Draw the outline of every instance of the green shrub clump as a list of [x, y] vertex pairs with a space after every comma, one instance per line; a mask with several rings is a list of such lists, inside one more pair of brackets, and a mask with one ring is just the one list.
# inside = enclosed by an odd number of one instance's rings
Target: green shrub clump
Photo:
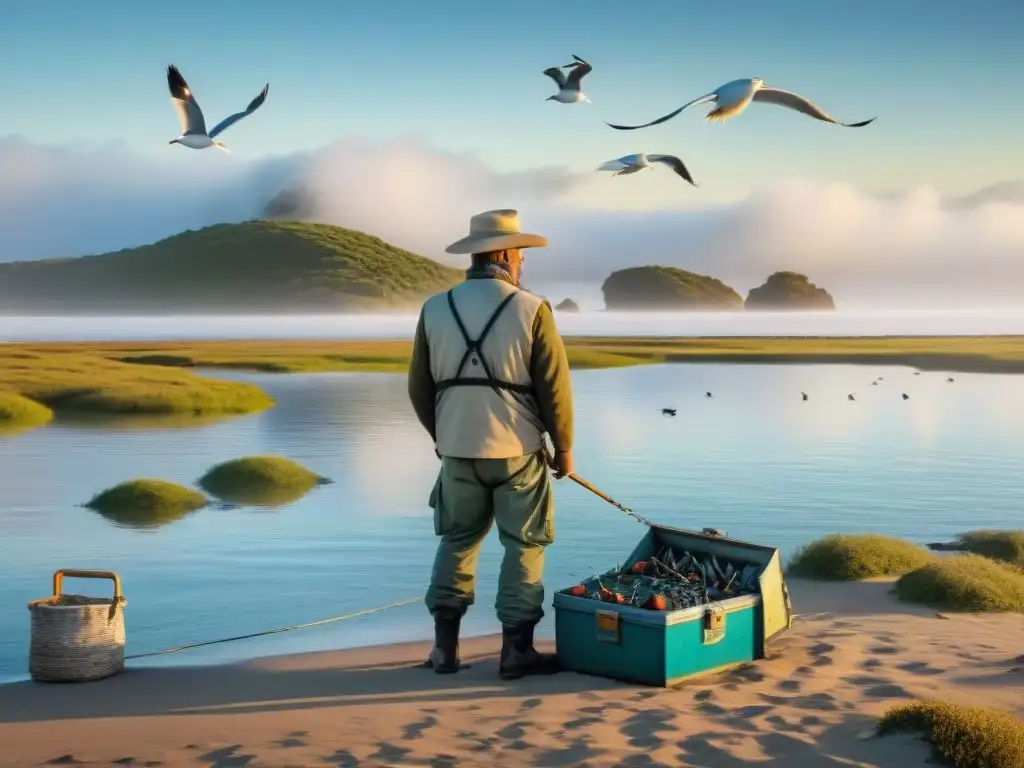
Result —
[[1024, 612], [1024, 573], [1010, 566], [979, 555], [966, 554], [939, 558], [933, 562], [905, 574], [895, 584], [896, 595], [902, 600], [951, 611], [978, 612]]
[[883, 735], [898, 733], [925, 734], [940, 758], [952, 768], [1021, 768], [1024, 764], [1024, 721], [1010, 713], [998, 709], [967, 707], [939, 701], [918, 701], [891, 707], [877, 721], [878, 732]]
[[789, 573], [794, 576], [822, 580], [857, 580], [902, 574], [925, 565], [935, 559], [928, 551], [905, 540], [874, 534], [833, 534], [813, 542], [799, 549], [790, 562]]

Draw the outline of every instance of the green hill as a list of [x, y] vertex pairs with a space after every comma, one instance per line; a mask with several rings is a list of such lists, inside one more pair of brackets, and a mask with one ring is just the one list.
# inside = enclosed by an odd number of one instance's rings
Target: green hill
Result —
[[652, 265], [624, 269], [612, 273], [605, 281], [602, 287], [606, 308], [610, 310], [728, 310], [742, 308], [743, 298], [733, 289], [717, 279], [676, 268]]
[[376, 237], [353, 230], [322, 224], [258, 220], [235, 224], [223, 224], [178, 234], [147, 246], [78, 258], [14, 262], [0, 265], [0, 311], [7, 313], [76, 312], [184, 312], [223, 313], [246, 311], [273, 312], [355, 311], [414, 306], [430, 295], [446, 289], [461, 279], [462, 272], [393, 246]]

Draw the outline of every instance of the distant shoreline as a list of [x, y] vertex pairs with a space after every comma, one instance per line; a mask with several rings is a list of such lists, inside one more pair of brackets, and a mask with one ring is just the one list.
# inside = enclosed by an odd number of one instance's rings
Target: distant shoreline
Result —
[[[571, 367], [580, 370], [666, 363], [832, 364], [897, 365], [923, 370], [971, 373], [1024, 373], [1024, 335], [990, 336], [945, 336], [655, 337], [610, 337], [564, 336]], [[412, 343], [407, 339], [326, 340], [242, 339], [238, 340], [188, 340], [81, 342], [9, 342], [4, 347], [43, 356], [90, 355], [137, 365], [178, 368], [234, 369], [281, 373], [346, 371], [395, 372], [407, 369]]]

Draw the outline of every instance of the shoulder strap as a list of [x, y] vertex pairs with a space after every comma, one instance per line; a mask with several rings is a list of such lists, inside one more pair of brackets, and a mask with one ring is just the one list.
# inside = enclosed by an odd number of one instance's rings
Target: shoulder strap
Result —
[[[438, 392], [451, 386], [464, 385], [489, 386], [496, 389], [506, 389], [527, 394], [532, 392], [532, 387], [499, 380], [495, 377], [482, 353], [481, 346], [503, 312], [516, 296], [518, 291], [511, 292], [501, 301], [489, 318], [477, 340], [471, 338], [459, 314], [454, 301], [452, 289], [447, 292], [448, 304], [467, 348], [453, 377], [437, 383]], [[487, 377], [462, 378], [463, 369], [470, 358], [474, 354], [478, 357]]]

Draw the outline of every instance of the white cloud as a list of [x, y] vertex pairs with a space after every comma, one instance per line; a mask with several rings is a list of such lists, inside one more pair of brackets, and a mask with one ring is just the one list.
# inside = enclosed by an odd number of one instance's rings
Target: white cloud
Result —
[[[445, 244], [463, 234], [470, 214], [491, 207], [518, 207], [527, 228], [548, 235], [553, 245], [528, 263], [529, 282], [600, 282], [610, 270], [636, 264], [662, 263], [714, 275], [744, 292], [776, 269], [795, 269], [831, 290], [842, 306], [974, 306], [1016, 302], [1024, 286], [1024, 207], [1017, 183], [1004, 182], [957, 200], [944, 200], [934, 188], [923, 186], [883, 198], [870, 196], [848, 185], [787, 180], [754, 191], [737, 203], [674, 210], [608, 212], [573, 204], [571, 193], [592, 182], [597, 174], [552, 167], [499, 175], [472, 156], [441, 153], [412, 140], [380, 144], [345, 138], [315, 153], [249, 161], [230, 155], [170, 148], [168, 160], [143, 159], [116, 145], [86, 150], [32, 144], [15, 137], [0, 140], [0, 260], [81, 255], [146, 243], [188, 228], [255, 217], [284, 185], [299, 183], [315, 195], [317, 220], [363, 229], [403, 247], [443, 260]], [[624, 193], [643, 178], [622, 179]]]

